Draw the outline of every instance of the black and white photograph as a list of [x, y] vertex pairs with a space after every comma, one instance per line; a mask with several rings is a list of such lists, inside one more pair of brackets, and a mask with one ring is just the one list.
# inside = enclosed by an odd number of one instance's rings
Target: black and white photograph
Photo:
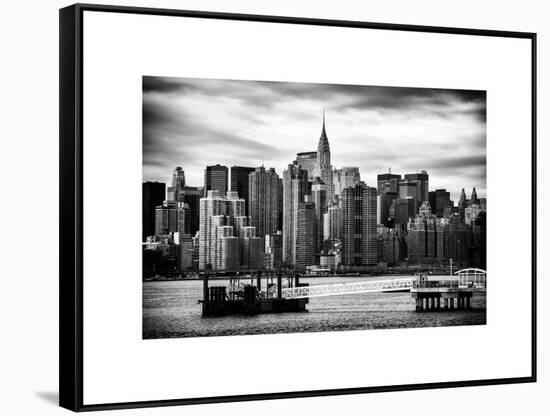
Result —
[[142, 78], [143, 131], [142, 188], [142, 337], [148, 339], [478, 325], [485, 325], [487, 307], [486, 232], [487, 210], [486, 153], [487, 106], [486, 91], [450, 89], [164, 77], [147, 75]]
[[[236, 8], [213, 7], [211, 11], [77, 4], [59, 10], [59, 64], [52, 68], [59, 77], [59, 118], [46, 117], [59, 132], [59, 258], [59, 283], [56, 293], [34, 292], [56, 304], [59, 330], [41, 325], [42, 331], [60, 336], [52, 344], [59, 352], [59, 404], [68, 410], [83, 411], [208, 404], [214, 413], [232, 411], [222, 403], [270, 400], [270, 413], [315, 413], [318, 406], [330, 414], [349, 408], [370, 409], [376, 414], [423, 414], [428, 409], [457, 415], [474, 409], [513, 414], [536, 402], [533, 395], [504, 405], [502, 392], [526, 392], [517, 384], [537, 381], [537, 343], [541, 342], [537, 281], [544, 231], [540, 223], [542, 153], [537, 154], [537, 35], [520, 15], [483, 13], [479, 6], [456, 13], [433, 13], [434, 7], [391, 8], [379, 15], [374, 8], [335, 8], [333, 16], [315, 7], [263, 14], [260, 6]], [[28, 258], [7, 261], [37, 274], [30, 259], [42, 253], [11, 242], [11, 236], [33, 237], [14, 228], [7, 240]], [[23, 138], [26, 161], [17, 164], [36, 177], [46, 153], [32, 151]], [[24, 311], [18, 290], [11, 290], [15, 311]], [[266, 406], [259, 402], [248, 408], [255, 414]], [[28, 282], [15, 271], [9, 281]], [[17, 132], [37, 123], [17, 123]], [[27, 96], [18, 90], [14, 105]], [[31, 331], [36, 339], [44, 340], [42, 332]], [[241, 415], [244, 404], [231, 408]]]

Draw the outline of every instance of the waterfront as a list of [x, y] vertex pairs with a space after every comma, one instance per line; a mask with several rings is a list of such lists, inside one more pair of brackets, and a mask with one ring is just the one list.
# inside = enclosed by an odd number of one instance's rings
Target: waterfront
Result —
[[[478, 293], [472, 298], [472, 311], [447, 311], [415, 313], [415, 303], [408, 292], [367, 293], [311, 298], [307, 307], [308, 312], [245, 316], [241, 315], [202, 318], [201, 313], [201, 305], [196, 302], [202, 298], [202, 282], [197, 280], [184, 280], [186, 281], [143, 282], [143, 339], [215, 336], [281, 333], [403, 328], [467, 325], [480, 325], [486, 323], [486, 293]], [[340, 283], [381, 279], [384, 277], [328, 277], [326, 278], [304, 278], [300, 281], [312, 285]], [[228, 280], [214, 280], [211, 284], [228, 286]]]

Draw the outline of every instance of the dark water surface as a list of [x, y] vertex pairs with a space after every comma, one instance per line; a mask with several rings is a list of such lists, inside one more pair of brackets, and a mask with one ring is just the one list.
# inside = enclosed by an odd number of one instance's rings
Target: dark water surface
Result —
[[[464, 325], [478, 325], [486, 323], [486, 294], [477, 292], [471, 300], [472, 311], [433, 312], [416, 313], [414, 301], [409, 293], [368, 293], [311, 298], [307, 306], [307, 312], [298, 313], [268, 314], [252, 316], [201, 317], [202, 306], [196, 302], [202, 298], [202, 281], [187, 281], [143, 282], [143, 339], [236, 335], [353, 330], [388, 328], [407, 328]], [[313, 285], [362, 281], [371, 279], [378, 280], [382, 277], [367, 278], [332, 277], [328, 278], [300, 279]], [[227, 280], [210, 281], [210, 285], [229, 285]]]

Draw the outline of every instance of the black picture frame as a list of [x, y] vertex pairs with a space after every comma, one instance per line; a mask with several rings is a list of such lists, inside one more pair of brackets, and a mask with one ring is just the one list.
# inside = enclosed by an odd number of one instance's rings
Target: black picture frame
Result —
[[[425, 26], [289, 17], [222, 13], [149, 8], [84, 4], [76, 4], [60, 10], [60, 70], [59, 74], [60, 98], [59, 116], [60, 134], [60, 172], [59, 181], [60, 188], [59, 327], [59, 406], [75, 411], [84, 411], [164, 406], [305, 397], [442, 388], [535, 382], [537, 378], [537, 331], [536, 246], [537, 242], [536, 197], [536, 107], [536, 33]], [[83, 139], [83, 11], [139, 14], [278, 23], [403, 31], [529, 39], [531, 43], [532, 80], [531, 85], [531, 142], [532, 214], [531, 313], [531, 375], [521, 377], [414, 384], [323, 390], [279, 392], [275, 393], [144, 401], [85, 405], [83, 401]]]

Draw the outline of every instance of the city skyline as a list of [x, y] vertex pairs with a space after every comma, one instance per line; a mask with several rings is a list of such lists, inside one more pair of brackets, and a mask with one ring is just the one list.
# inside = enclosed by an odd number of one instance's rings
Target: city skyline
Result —
[[[485, 91], [448, 90], [315, 84], [214, 80], [154, 77], [143, 77], [143, 139], [144, 143], [143, 180], [170, 183], [170, 174], [176, 165], [184, 168], [187, 185], [203, 186], [205, 166], [215, 164], [273, 168], [281, 176], [286, 166], [301, 152], [316, 151], [322, 120], [322, 111], [326, 108], [326, 128], [330, 141], [333, 167], [358, 166], [362, 179], [370, 186], [376, 186], [377, 175], [391, 170], [397, 174], [414, 173], [426, 168], [430, 176], [430, 190], [444, 188], [451, 192], [451, 200], [458, 201], [462, 187], [469, 193], [474, 186], [480, 197], [486, 196], [485, 159], [485, 121], [486, 116]], [[366, 144], [357, 148], [356, 143]]]

